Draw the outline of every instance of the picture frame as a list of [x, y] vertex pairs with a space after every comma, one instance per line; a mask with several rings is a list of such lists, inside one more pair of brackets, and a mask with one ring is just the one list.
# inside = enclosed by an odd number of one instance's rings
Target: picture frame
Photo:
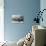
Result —
[[12, 23], [24, 23], [24, 16], [18, 15], [12, 15]]

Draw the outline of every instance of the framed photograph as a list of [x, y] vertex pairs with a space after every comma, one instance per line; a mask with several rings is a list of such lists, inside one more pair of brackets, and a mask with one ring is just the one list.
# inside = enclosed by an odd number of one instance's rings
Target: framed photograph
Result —
[[18, 15], [12, 15], [12, 23], [24, 23], [24, 16]]

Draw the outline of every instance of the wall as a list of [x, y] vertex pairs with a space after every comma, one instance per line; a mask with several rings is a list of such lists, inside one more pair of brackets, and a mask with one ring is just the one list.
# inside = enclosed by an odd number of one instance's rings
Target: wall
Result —
[[0, 0], [0, 42], [4, 41], [4, 0]]
[[[43, 12], [42, 18], [43, 16], [43, 23], [41, 20], [40, 25], [41, 25], [46, 27], [46, 19], [45, 21], [46, 17], [46, 10]], [[46, 4], [46, 0], [40, 0], [40, 7], [41, 11], [44, 9], [46, 9]]]
[[[33, 21], [34, 17], [36, 17], [35, 11], [36, 12], [38, 12], [40, 8], [40, 0], [4, 0], [4, 6], [5, 4], [4, 9], [4, 21], [5, 19], [4, 23], [5, 29], [4, 28], [5, 32], [4, 31], [5, 35], [5, 40], [10, 41], [17, 41], [21, 38], [25, 36], [30, 30], [31, 32], [32, 24], [32, 19]], [[22, 24], [18, 23], [20, 24], [15, 24], [11, 23], [11, 16], [13, 15], [20, 15], [24, 16], [24, 23]]]
[[[42, 16], [43, 18], [43, 23], [41, 20], [40, 25], [41, 25], [45, 27], [46, 27], [46, 12], [45, 10]], [[46, 0], [41, 0], [40, 3], [40, 8], [41, 10], [46, 9]], [[45, 41], [46, 41], [46, 40], [45, 39]], [[46, 45], [46, 42], [45, 43]]]

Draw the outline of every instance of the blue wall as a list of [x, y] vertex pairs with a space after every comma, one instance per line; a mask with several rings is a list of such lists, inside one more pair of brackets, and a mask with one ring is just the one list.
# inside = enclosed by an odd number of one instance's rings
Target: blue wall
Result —
[[[35, 16], [36, 18], [36, 16], [35, 12], [39, 10], [40, 8], [40, 0], [7, 0], [3, 1], [5, 2], [4, 6], [5, 5], [4, 9], [5, 7], [4, 11], [4, 15], [5, 19], [4, 18], [5, 22], [4, 20], [5, 24], [4, 22], [5, 26], [4, 24], [5, 28], [5, 40], [12, 41], [17, 41], [21, 38], [25, 36], [31, 29], [32, 25], [32, 21]], [[20, 24], [15, 24], [11, 23], [11, 16], [13, 15], [20, 15], [24, 16], [24, 23], [22, 24], [18, 23]]]

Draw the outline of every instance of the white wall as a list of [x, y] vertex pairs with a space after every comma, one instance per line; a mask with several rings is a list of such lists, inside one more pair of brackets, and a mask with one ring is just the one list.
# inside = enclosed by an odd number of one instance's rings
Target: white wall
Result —
[[[40, 8], [41, 10], [46, 9], [46, 0], [40, 0]], [[44, 11], [43, 16], [42, 16], [44, 20], [43, 22], [40, 22], [40, 25], [42, 25], [46, 27], [46, 11]], [[45, 43], [46, 43], [46, 42], [45, 41]]]
[[0, 40], [1, 42], [4, 41], [4, 0], [0, 0]]
[[[46, 9], [46, 0], [40, 0], [40, 7], [41, 11], [44, 9]], [[43, 16], [43, 23], [41, 20], [40, 24], [44, 26], [46, 26], [46, 11], [44, 11], [43, 14], [42, 18]]]

